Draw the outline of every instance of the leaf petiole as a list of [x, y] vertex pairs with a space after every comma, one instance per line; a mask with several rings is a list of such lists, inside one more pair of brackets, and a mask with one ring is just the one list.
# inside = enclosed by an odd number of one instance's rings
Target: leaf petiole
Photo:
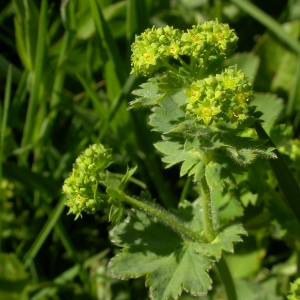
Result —
[[183, 238], [190, 241], [196, 241], [202, 243], [207, 243], [206, 239], [198, 234], [194, 232], [184, 225], [178, 218], [167, 211], [161, 207], [156, 207], [149, 203], [143, 202], [126, 195], [123, 191], [119, 191], [117, 195], [119, 201], [127, 203], [134, 207], [138, 208], [142, 210], [153, 217], [158, 219], [160, 221], [165, 225], [171, 228], [176, 232]]
[[200, 182], [201, 186], [201, 200], [203, 212], [204, 228], [204, 233], [207, 240], [209, 242], [213, 241], [215, 237], [215, 233], [214, 233], [212, 220], [211, 203], [211, 199], [210, 190], [205, 177], [203, 177]]

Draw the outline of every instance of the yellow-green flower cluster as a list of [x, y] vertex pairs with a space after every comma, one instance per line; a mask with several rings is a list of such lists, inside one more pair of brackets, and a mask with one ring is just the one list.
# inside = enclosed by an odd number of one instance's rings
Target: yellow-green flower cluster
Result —
[[228, 24], [219, 24], [218, 21], [210, 21], [203, 24], [198, 24], [194, 26], [191, 30], [187, 30], [187, 33], [183, 33], [181, 40], [182, 49], [181, 54], [187, 55], [196, 58], [201, 58], [209, 56], [209, 55], [225, 59], [229, 57], [233, 54], [236, 47], [236, 43], [238, 39], [236, 35], [233, 30], [229, 28]]
[[102, 144], [94, 144], [85, 150], [76, 160], [75, 164], [73, 164], [73, 169], [69, 177], [65, 181], [63, 187], [63, 193], [66, 194], [68, 199], [65, 204], [69, 207], [69, 214], [72, 213], [76, 215], [76, 219], [80, 216], [82, 212], [93, 213], [100, 209], [100, 205], [102, 201], [98, 191], [97, 191], [100, 175], [112, 162], [111, 149], [105, 149]]
[[156, 28], [148, 29], [143, 33], [139, 36], [136, 36], [136, 40], [132, 45], [132, 69], [131, 73], [138, 73], [144, 75], [150, 75], [156, 70], [163, 66], [168, 56], [177, 58], [179, 54], [180, 46], [180, 38], [182, 34], [181, 31], [172, 27], [167, 26], [163, 28]]
[[187, 96], [186, 105], [187, 114], [193, 116], [199, 121], [207, 125], [211, 124], [214, 120], [216, 121], [221, 120], [225, 122], [229, 122], [233, 124], [237, 124], [241, 122], [246, 118], [248, 110], [248, 105], [252, 96], [252, 85], [247, 81], [243, 72], [235, 67], [226, 69], [220, 74], [210, 76], [204, 79], [193, 82], [185, 92], [186, 96]]
[[[179, 65], [186, 66], [181, 56], [188, 56], [193, 60], [193, 64], [197, 64], [202, 65], [212, 60], [223, 60], [231, 56], [234, 52], [237, 40], [237, 37], [227, 24], [219, 24], [218, 21], [210, 21], [203, 24], [198, 24], [186, 32], [181, 31], [172, 27], [167, 26], [163, 28], [156, 28], [148, 29], [140, 35], [136, 36], [136, 40], [132, 45], [132, 69], [131, 73], [137, 73], [142, 75], [149, 76], [162, 67], [171, 68]], [[172, 62], [170, 57], [178, 61], [172, 66]]]
[[288, 300], [296, 300], [300, 299], [300, 278], [296, 279], [293, 283], [290, 283], [290, 291], [288, 296], [287, 297]]

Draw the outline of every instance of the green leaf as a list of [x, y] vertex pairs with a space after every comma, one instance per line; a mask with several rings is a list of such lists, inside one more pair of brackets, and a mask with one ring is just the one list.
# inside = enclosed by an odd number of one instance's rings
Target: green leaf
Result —
[[[273, 35], [268, 32], [262, 36], [261, 40], [257, 43], [256, 54], [262, 59], [255, 83], [257, 90], [265, 90], [282, 94], [282, 92], [290, 93], [294, 83], [298, 61], [297, 63], [297, 55], [292, 52]], [[293, 22], [289, 22], [281, 25], [281, 29], [285, 36], [291, 40], [297, 41], [299, 34], [299, 20]]]
[[158, 132], [165, 133], [170, 131], [174, 125], [179, 123], [179, 120], [185, 117], [185, 112], [178, 107], [184, 104], [186, 97], [182, 91], [180, 92], [168, 97], [161, 102], [160, 101], [160, 106], [153, 108], [153, 113], [150, 117], [150, 124], [153, 128], [153, 130]]
[[163, 162], [167, 163], [166, 169], [176, 164], [186, 160], [190, 159], [194, 161], [196, 159], [193, 157], [191, 157], [191, 154], [183, 149], [182, 144], [183, 143], [177, 142], [165, 141], [167, 142], [159, 142], [154, 145], [159, 151], [166, 155], [162, 160]]
[[[269, 161], [273, 170], [275, 176], [278, 182], [280, 187], [286, 198], [286, 199], [295, 215], [300, 223], [299, 200], [300, 190], [299, 185], [293, 176], [277, 149], [274, 151], [278, 158], [275, 160], [271, 160]], [[269, 137], [260, 124], [257, 121], [255, 124], [255, 128], [260, 138], [265, 139], [269, 138]], [[268, 143], [271, 147], [274, 146], [273, 142], [269, 139]]]
[[206, 167], [205, 169], [205, 173], [208, 185], [211, 187], [217, 186], [221, 188], [223, 188], [224, 184], [221, 178], [221, 170], [222, 168], [220, 164], [214, 162], [210, 162]]
[[128, 168], [126, 173], [122, 179], [121, 182], [120, 187], [123, 191], [127, 183], [128, 182], [135, 172], [137, 168], [138, 167], [135, 167], [131, 169]]
[[129, 109], [136, 108], [140, 108], [144, 106], [153, 106], [155, 105], [164, 98], [165, 94], [158, 92], [157, 78], [152, 78], [145, 83], [141, 85], [141, 89], [137, 89], [132, 92], [132, 94], [139, 97], [139, 98], [129, 103], [130, 105]]
[[188, 174], [190, 176], [194, 175], [195, 182], [196, 181], [200, 181], [204, 175], [205, 173], [205, 168], [203, 162], [199, 161], [201, 162], [199, 162], [195, 165], [193, 167]]
[[[113, 277], [122, 279], [126, 279], [146, 276], [146, 284], [150, 289], [150, 297], [157, 300], [172, 299], [177, 299], [184, 289], [194, 296], [204, 296], [211, 288], [212, 281], [207, 272], [211, 267], [215, 259], [220, 259], [223, 250], [233, 252], [233, 242], [241, 241], [240, 234], [245, 234], [245, 230], [239, 225], [235, 225], [229, 226], [219, 233], [211, 244], [205, 244], [186, 240], [170, 228], [163, 225], [156, 220], [151, 219], [148, 215], [141, 211], [133, 211], [129, 218], [113, 229], [110, 233], [112, 241], [119, 246], [125, 248], [121, 252], [110, 261], [109, 268]], [[202, 229], [200, 210], [200, 205], [197, 201], [193, 204], [186, 201], [179, 207], [177, 216], [186, 222], [186, 225], [196, 232]]]
[[239, 201], [234, 198], [232, 194], [228, 193], [224, 193], [221, 189], [214, 188], [212, 191], [212, 200], [214, 205], [218, 210], [218, 215], [220, 224], [227, 224], [231, 221], [238, 217], [244, 216], [243, 215], [243, 208]]
[[184, 87], [184, 78], [180, 76], [173, 72], [169, 71], [170, 72], [166, 72], [165, 75], [160, 78], [158, 84], [159, 91], [164, 93], [168, 93], [168, 94], [177, 92], [178, 91]]
[[180, 175], [181, 177], [185, 175], [192, 167], [198, 163], [198, 159], [196, 158], [191, 158], [186, 160], [185, 160], [182, 165], [180, 171]]
[[104, 173], [100, 173], [99, 175], [101, 179], [100, 183], [104, 186], [108, 188], [114, 189], [114, 190], [118, 191], [121, 183], [121, 181], [119, 177], [107, 171]]
[[269, 135], [271, 129], [273, 126], [276, 120], [282, 112], [284, 108], [283, 100], [277, 97], [277, 95], [269, 93], [255, 93], [255, 98], [252, 102], [252, 105], [256, 106], [258, 111], [261, 111], [263, 114], [261, 118], [264, 122], [262, 124], [263, 127]]
[[120, 222], [122, 218], [123, 214], [123, 206], [121, 205], [112, 205], [109, 212], [109, 221], [115, 224]]
[[195, 138], [196, 143], [195, 143], [193, 148], [184, 149], [182, 145], [184, 141], [171, 141], [159, 142], [154, 145], [159, 151], [166, 155], [166, 156], [162, 158], [163, 162], [167, 163], [166, 169], [170, 167], [181, 162], [183, 162], [180, 172], [180, 176], [183, 176], [188, 173], [188, 176], [194, 176], [195, 181], [200, 181], [204, 174], [204, 165], [200, 158], [200, 154], [197, 148], [198, 143]]
[[235, 224], [229, 226], [222, 230], [212, 242], [213, 243], [204, 244], [200, 244], [198, 249], [196, 245], [196, 251], [198, 251], [204, 255], [208, 255], [213, 258], [217, 260], [221, 258], [222, 254], [222, 250], [233, 253], [234, 251], [234, 246], [233, 248], [234, 243], [238, 242], [242, 242], [240, 235], [247, 235], [247, 233], [241, 224]]

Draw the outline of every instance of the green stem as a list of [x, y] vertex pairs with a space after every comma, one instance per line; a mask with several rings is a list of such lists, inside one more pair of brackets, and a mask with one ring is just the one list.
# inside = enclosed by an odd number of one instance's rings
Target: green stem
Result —
[[226, 290], [227, 298], [229, 300], [237, 300], [237, 296], [235, 287], [234, 282], [229, 269], [225, 260], [224, 256], [224, 254], [217, 265], [220, 275]]
[[138, 208], [157, 218], [163, 222], [163, 223], [171, 228], [182, 236], [187, 238], [188, 240], [202, 242], [200, 243], [206, 242], [202, 237], [191, 230], [187, 227], [179, 220], [173, 215], [168, 212], [161, 207], [155, 207], [150, 204], [137, 200], [127, 195], [123, 192], [119, 192], [117, 196], [120, 201], [127, 203], [134, 207]]
[[183, 203], [187, 196], [189, 190], [191, 186], [192, 182], [190, 177], [188, 177], [184, 186], [183, 190], [181, 194], [180, 201], [178, 202]]
[[[1, 127], [0, 136], [0, 204], [1, 202], [0, 211], [0, 232], [2, 232], [3, 218], [2, 214], [4, 213], [5, 205], [5, 200], [4, 193], [2, 189], [3, 175], [3, 165], [2, 167], [5, 146], [4, 148], [6, 130], [7, 126], [8, 114], [9, 106], [11, 97], [12, 81], [12, 67], [13, 66], [9, 65], [7, 73], [7, 78], [5, 88], [5, 92], [3, 108], [3, 115], [2, 113], [1, 104], [0, 107], [0, 123]], [[0, 252], [2, 252], [2, 233], [0, 236]]]
[[201, 180], [201, 199], [203, 212], [204, 228], [204, 233], [207, 240], [209, 242], [213, 241], [215, 237], [215, 234], [213, 228], [212, 218], [211, 203], [211, 199], [210, 190], [205, 177], [204, 176]]
[[164, 65], [165, 67], [177, 74], [178, 74], [178, 70], [172, 66], [172, 65], [167, 62], [165, 62]]
[[179, 58], [177, 58], [184, 68], [188, 70], [190, 69], [189, 65], [186, 64], [180, 56], [177, 57]]

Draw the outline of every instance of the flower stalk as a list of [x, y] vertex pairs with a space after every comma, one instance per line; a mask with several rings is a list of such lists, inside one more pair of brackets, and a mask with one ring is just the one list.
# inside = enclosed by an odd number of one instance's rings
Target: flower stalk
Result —
[[123, 192], [119, 192], [117, 196], [119, 201], [126, 203], [145, 212], [155, 219], [156, 218], [164, 224], [171, 228], [186, 240], [187, 239], [190, 241], [194, 242], [196, 241], [201, 243], [205, 243], [207, 242], [206, 238], [201, 236], [201, 235], [196, 233], [191, 230], [181, 221], [173, 215], [161, 207], [154, 206], [150, 203], [143, 202], [133, 198], [127, 195]]
[[212, 242], [215, 238], [215, 233], [213, 227], [212, 217], [212, 213], [211, 206], [212, 208], [211, 195], [210, 190], [205, 177], [204, 176], [201, 180], [201, 194], [202, 214], [204, 222], [203, 221], [204, 227], [204, 234], [208, 242]]

